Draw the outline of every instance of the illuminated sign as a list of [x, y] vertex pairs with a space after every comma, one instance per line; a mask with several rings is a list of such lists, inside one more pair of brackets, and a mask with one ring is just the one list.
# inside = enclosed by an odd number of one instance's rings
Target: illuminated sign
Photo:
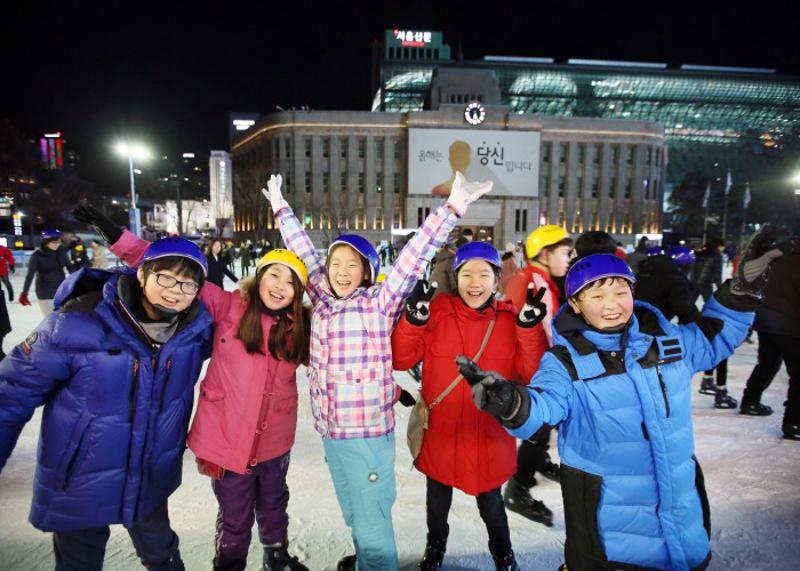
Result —
[[43, 136], [46, 138], [59, 138], [61, 137], [61, 133], [59, 132], [55, 132], [57, 133], [47, 133]]
[[466, 106], [464, 114], [465, 120], [472, 125], [479, 125], [485, 120], [485, 108], [478, 102], [471, 102]]
[[494, 185], [492, 196], [536, 197], [538, 193], [539, 177], [540, 133], [535, 131], [514, 131], [414, 128], [409, 130], [408, 173], [408, 187], [410, 195], [438, 196], [449, 196], [456, 172], [460, 172], [469, 180], [492, 181]]
[[428, 31], [407, 31], [394, 29], [393, 34], [396, 39], [401, 42], [401, 46], [416, 47], [422, 47], [432, 42], [432, 33]]
[[182, 154], [182, 157], [186, 159], [189, 158], [195, 158], [195, 155], [196, 154], [187, 152]]
[[255, 124], [255, 120], [247, 119], [236, 119], [232, 122], [235, 127], [237, 131], [243, 131], [248, 129]]

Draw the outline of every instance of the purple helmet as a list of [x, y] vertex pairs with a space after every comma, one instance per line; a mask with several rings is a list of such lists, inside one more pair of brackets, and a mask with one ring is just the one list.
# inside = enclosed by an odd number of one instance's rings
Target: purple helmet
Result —
[[358, 235], [352, 234], [343, 234], [336, 238], [327, 250], [329, 255], [333, 247], [339, 244], [345, 244], [353, 248], [363, 257], [368, 261], [371, 269], [370, 282], [375, 283], [380, 270], [380, 263], [378, 254], [376, 250], [368, 240]]
[[565, 283], [566, 297], [573, 297], [585, 287], [594, 281], [605, 278], [618, 277], [625, 279], [632, 284], [636, 283], [635, 276], [627, 263], [613, 254], [600, 253], [587, 256], [574, 263], [570, 268], [566, 276]]
[[468, 261], [477, 259], [485, 261], [491, 265], [499, 272], [501, 268], [501, 263], [499, 254], [496, 248], [488, 242], [474, 241], [463, 245], [457, 251], [453, 263], [453, 271], [457, 273], [459, 268]]
[[674, 259], [677, 264], [682, 265], [687, 265], [692, 264], [695, 260], [695, 253], [690, 248], [682, 246], [671, 247], [667, 252], [667, 255]]
[[61, 238], [61, 232], [56, 229], [45, 229], [41, 232], [40, 237], [43, 242], [48, 241], [59, 239]]
[[208, 275], [208, 267], [207, 260], [200, 248], [190, 241], [181, 237], [165, 237], [150, 244], [140, 261], [140, 265], [156, 259], [171, 256], [184, 257], [197, 263], [202, 267], [204, 276]]
[[652, 256], [663, 255], [665, 254], [665, 250], [661, 247], [660, 246], [656, 246], [654, 247], [650, 247], [646, 249], [646, 254], [648, 257]]

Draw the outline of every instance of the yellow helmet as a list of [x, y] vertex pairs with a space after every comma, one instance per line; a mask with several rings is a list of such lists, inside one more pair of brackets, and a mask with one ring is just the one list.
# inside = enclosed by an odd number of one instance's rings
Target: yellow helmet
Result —
[[305, 288], [308, 277], [308, 270], [301, 258], [291, 251], [284, 249], [274, 249], [263, 256], [256, 266], [256, 274], [263, 267], [274, 263], [281, 264], [287, 267], [295, 273]]
[[543, 248], [557, 243], [569, 236], [568, 232], [560, 226], [554, 225], [543, 225], [529, 234], [526, 243], [526, 251], [528, 259], [532, 260], [540, 253]]

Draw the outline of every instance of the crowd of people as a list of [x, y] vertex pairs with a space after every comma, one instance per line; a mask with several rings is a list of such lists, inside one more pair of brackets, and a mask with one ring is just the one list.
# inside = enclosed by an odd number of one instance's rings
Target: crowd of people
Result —
[[[723, 282], [721, 244], [712, 240], [698, 254], [682, 245], [667, 249], [642, 242], [627, 256], [606, 232], [592, 231], [571, 237], [561, 226], [546, 225], [532, 231], [525, 244], [508, 244], [504, 253], [456, 226], [471, 204], [492, 189], [492, 183], [469, 182], [457, 173], [449, 196], [399, 248], [349, 233], [335, 238], [323, 260], [282, 193], [282, 176], [271, 176], [264, 191], [287, 248], [211, 240], [204, 250], [181, 236], [148, 242], [121, 228], [89, 205], [75, 208], [75, 219], [93, 226], [125, 266], [107, 270], [103, 243], [92, 243], [92, 264], [82, 244], [66, 248], [58, 231], [44, 231], [41, 246], [31, 257], [19, 302], [26, 304], [33, 278], [43, 320], [0, 364], [0, 471], [35, 408], [44, 405], [30, 522], [52, 534], [57, 569], [101, 569], [111, 523], [125, 525], [142, 565], [154, 571], [183, 569], [178, 537], [170, 525], [167, 499], [180, 484], [184, 447], [192, 449], [200, 473], [210, 478], [219, 509], [212, 566], [218, 570], [244, 570], [255, 522], [265, 570], [307, 569], [290, 548], [287, 477], [298, 416], [297, 367], [306, 366], [313, 418], [344, 522], [351, 530], [354, 552], [338, 561], [338, 570], [390, 570], [399, 568], [391, 514], [395, 500], [395, 406], [408, 406], [422, 422], [421, 440], [408, 436], [416, 469], [426, 476], [426, 544], [418, 568], [435, 571], [443, 566], [450, 530], [448, 520], [454, 489], [475, 497], [497, 571], [517, 571], [506, 509], [546, 526], [553, 525], [553, 512], [533, 495], [538, 475], [562, 485], [566, 522], [565, 569], [705, 569], [711, 559], [709, 509], [691, 427], [691, 377], [704, 371], [700, 391], [713, 394], [716, 408], [736, 408], [748, 416], [773, 413], [760, 399], [784, 360], [791, 379], [782, 428], [785, 439], [800, 440], [800, 373], [793, 347], [800, 337], [799, 243], [764, 225], [738, 259], [732, 278]], [[727, 392], [725, 360], [745, 341], [755, 318], [759, 360], [739, 405]], [[397, 385], [392, 372], [415, 369], [421, 389], [416, 396]], [[195, 386], [207, 357], [210, 361], [191, 426]], [[15, 270], [14, 259], [0, 250], [0, 278]], [[558, 442], [560, 466], [548, 454], [552, 441]], [[237, 291], [223, 289], [224, 276], [238, 283]], [[6, 330], [0, 294], [0, 333]], [[233, 272], [238, 259], [242, 282]]]

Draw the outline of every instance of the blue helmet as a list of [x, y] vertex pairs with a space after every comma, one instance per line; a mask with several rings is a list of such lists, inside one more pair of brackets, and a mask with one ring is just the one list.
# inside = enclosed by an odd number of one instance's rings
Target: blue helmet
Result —
[[378, 253], [369, 240], [354, 234], [343, 234], [336, 238], [328, 249], [328, 256], [334, 247], [339, 244], [344, 244], [353, 248], [363, 257], [368, 261], [371, 269], [370, 281], [375, 284], [380, 270], [380, 263]]
[[674, 259], [677, 264], [682, 265], [687, 265], [692, 264], [695, 260], [695, 253], [690, 248], [682, 246], [671, 247], [667, 252], [667, 255]]
[[40, 237], [43, 242], [52, 240], [61, 239], [61, 232], [56, 229], [45, 229], [41, 232]]
[[600, 253], [587, 256], [574, 263], [570, 268], [566, 276], [565, 283], [566, 297], [572, 297], [581, 291], [584, 287], [597, 280], [612, 277], [619, 277], [627, 280], [632, 284], [636, 283], [635, 276], [627, 263], [613, 254]]
[[485, 261], [491, 265], [499, 272], [501, 268], [501, 263], [499, 254], [496, 248], [488, 242], [473, 241], [465, 244], [457, 250], [453, 263], [453, 271], [457, 273], [459, 268], [467, 262], [471, 260], [481, 260]]
[[655, 247], [650, 247], [646, 249], [646, 254], [649, 258], [649, 256], [654, 256], [661, 255], [665, 254], [665, 250], [662, 247], [658, 246], [653, 246]]
[[165, 237], [150, 244], [139, 263], [142, 264], [160, 258], [172, 256], [184, 257], [197, 263], [202, 267], [204, 276], [208, 275], [208, 266], [206, 257], [197, 245], [187, 239], [180, 237]]

